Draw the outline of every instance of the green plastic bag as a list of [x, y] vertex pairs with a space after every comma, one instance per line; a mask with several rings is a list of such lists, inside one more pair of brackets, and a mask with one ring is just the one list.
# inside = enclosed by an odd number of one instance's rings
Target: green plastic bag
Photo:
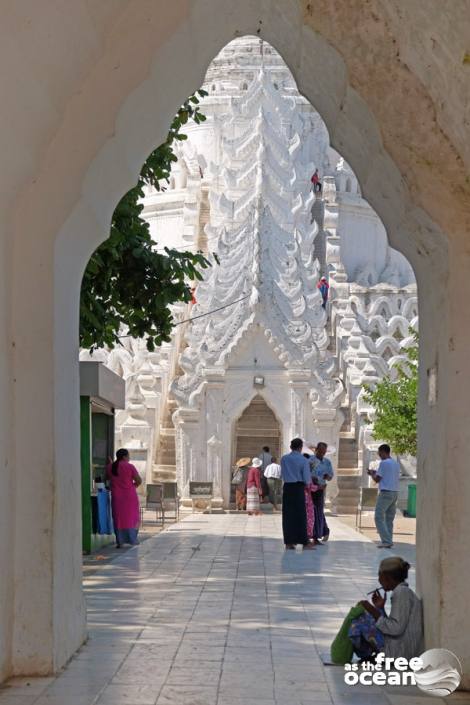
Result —
[[356, 605], [350, 609], [349, 613], [345, 618], [341, 627], [337, 635], [332, 643], [330, 651], [331, 655], [331, 659], [334, 664], [339, 664], [343, 665], [352, 661], [353, 653], [353, 646], [348, 636], [348, 631], [352, 620], [364, 613], [364, 608], [360, 605]]

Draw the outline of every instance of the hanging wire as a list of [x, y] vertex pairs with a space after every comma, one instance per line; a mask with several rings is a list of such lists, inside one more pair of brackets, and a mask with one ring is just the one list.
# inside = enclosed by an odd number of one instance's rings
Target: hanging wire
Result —
[[230, 303], [212, 310], [203, 314], [198, 315], [178, 322], [174, 324], [175, 327], [184, 323], [190, 322], [210, 315], [214, 313], [234, 305], [250, 297], [250, 294], [248, 294], [243, 297]]
[[[174, 327], [211, 315], [214, 313], [234, 305], [250, 297], [251, 294], [247, 294], [239, 299], [229, 303], [225, 305], [211, 310], [205, 313], [174, 323], [173, 326]], [[124, 335], [118, 336], [119, 339], [133, 337], [128, 334]]]
[[164, 252], [168, 254], [172, 251], [178, 251], [182, 252], [187, 251], [195, 254], [199, 253], [204, 254], [203, 250], [200, 247], [195, 253], [190, 250], [191, 247], [197, 247], [197, 245], [191, 244], [185, 246], [170, 247], [168, 246], [158, 247], [153, 250], [160, 253]]

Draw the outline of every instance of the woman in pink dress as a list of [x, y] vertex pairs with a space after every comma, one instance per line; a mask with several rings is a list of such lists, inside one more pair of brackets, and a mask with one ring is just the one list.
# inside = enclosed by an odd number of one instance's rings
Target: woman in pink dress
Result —
[[121, 547], [125, 542], [134, 545], [138, 544], [138, 530], [140, 518], [140, 508], [136, 489], [142, 482], [137, 469], [129, 461], [129, 452], [125, 449], [119, 449], [116, 454], [116, 460], [107, 466], [107, 476], [111, 491], [111, 502], [117, 549]]
[[[305, 499], [307, 522], [307, 536], [309, 540], [314, 540], [314, 519], [315, 517], [313, 499], [312, 494], [318, 490], [318, 486], [314, 483], [312, 478], [312, 482], [308, 485], [305, 486]], [[310, 455], [306, 453], [304, 455], [305, 459], [310, 459]]]
[[247, 511], [249, 515], [261, 515], [260, 506], [260, 498], [262, 495], [262, 490], [260, 468], [262, 465], [261, 459], [257, 458], [253, 458], [251, 465], [248, 470], [246, 481], [247, 488], [246, 492], [247, 496]]

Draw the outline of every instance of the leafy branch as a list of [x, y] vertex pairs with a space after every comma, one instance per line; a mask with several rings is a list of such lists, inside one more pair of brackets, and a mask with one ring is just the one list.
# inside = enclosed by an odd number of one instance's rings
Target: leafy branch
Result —
[[198, 124], [207, 119], [200, 109], [200, 99], [208, 94], [201, 89], [187, 99], [178, 111], [171, 124], [166, 140], [149, 155], [141, 170], [136, 186], [126, 193], [119, 202], [113, 214], [109, 238], [92, 254], [85, 271], [82, 283], [80, 306], [80, 345], [92, 351], [103, 346], [111, 348], [120, 343], [121, 328], [126, 327], [130, 336], [145, 339], [149, 350], [170, 339], [173, 323], [170, 306], [178, 302], [189, 302], [191, 298], [191, 282], [202, 279], [201, 271], [211, 265], [203, 253], [182, 252], [166, 247], [164, 253], [158, 252], [150, 234], [149, 224], [142, 218], [144, 186], [151, 186], [158, 191], [165, 190], [165, 183], [169, 182], [172, 165], [178, 160], [174, 150], [176, 143], [187, 139], [181, 128], [191, 120]]
[[417, 411], [419, 338], [418, 334], [414, 329], [409, 329], [414, 341], [405, 349], [406, 355], [406, 360], [397, 362], [394, 366], [397, 374], [395, 380], [388, 374], [373, 387], [364, 384], [364, 399], [375, 409], [375, 417], [373, 421], [373, 437], [377, 440], [388, 442], [396, 454], [408, 454], [416, 456], [417, 452]]

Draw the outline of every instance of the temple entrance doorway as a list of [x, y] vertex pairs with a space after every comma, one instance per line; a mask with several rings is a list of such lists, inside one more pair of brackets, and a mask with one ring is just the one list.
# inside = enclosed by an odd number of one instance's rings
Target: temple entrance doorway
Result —
[[[281, 453], [281, 425], [272, 410], [261, 395], [256, 395], [235, 423], [232, 465], [239, 459], [243, 457], [248, 457], [252, 458], [260, 455], [263, 446], [268, 446], [272, 455], [279, 460]], [[230, 502], [232, 506], [235, 500], [235, 489], [232, 484]]]

